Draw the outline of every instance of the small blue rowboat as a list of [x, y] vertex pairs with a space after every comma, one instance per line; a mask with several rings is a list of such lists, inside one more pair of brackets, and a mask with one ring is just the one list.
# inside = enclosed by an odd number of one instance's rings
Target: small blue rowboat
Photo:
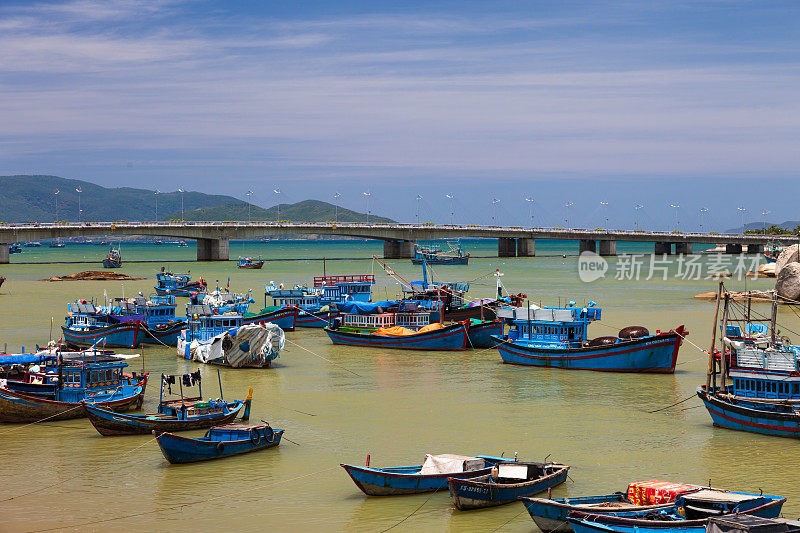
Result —
[[472, 348], [491, 348], [496, 346], [499, 342], [493, 336], [499, 337], [503, 335], [504, 329], [504, 323], [500, 320], [489, 320], [483, 321], [472, 319], [468, 327], [469, 346]]
[[683, 339], [676, 331], [646, 337], [602, 345], [571, 348], [550, 348], [528, 345], [518, 341], [509, 341], [501, 337], [494, 337], [498, 342], [497, 346], [504, 363], [531, 366], [584, 370], [625, 372], [674, 373], [678, 354]]
[[271, 323], [276, 325], [285, 331], [294, 331], [296, 324], [299, 309], [295, 307], [285, 307], [276, 309], [267, 307], [256, 313], [245, 313], [243, 316], [243, 324], [260, 324]]
[[679, 496], [672, 506], [654, 511], [650, 510], [629, 511], [605, 514], [596, 514], [591, 511], [574, 510], [569, 513], [568, 521], [575, 533], [705, 533], [709, 518], [735, 514], [744, 515], [752, 515], [764, 518], [774, 518], [778, 517], [786, 498], [752, 493], [730, 492], [712, 489], [705, 489]]
[[367, 332], [363, 333], [352, 331], [347, 331], [343, 328], [336, 329], [330, 328], [324, 328], [333, 343], [339, 345], [361, 346], [386, 349], [431, 350], [443, 351], [464, 350], [468, 347], [468, 329], [466, 325], [459, 323], [442, 327], [438, 329], [401, 336], [386, 336]]
[[274, 430], [266, 423], [258, 425], [237, 424], [231, 423], [210, 428], [202, 438], [190, 438], [168, 433], [153, 432], [164, 456], [168, 462], [174, 464], [196, 462], [232, 456], [278, 446], [285, 430]]
[[498, 464], [491, 474], [468, 479], [449, 478], [448, 482], [455, 507], [460, 510], [467, 510], [507, 504], [517, 501], [519, 497], [529, 496], [549, 489], [566, 481], [569, 470], [569, 466], [553, 463], [508, 462]]
[[339, 465], [348, 473], [360, 490], [368, 495], [377, 496], [412, 494], [441, 490], [448, 487], [448, 478], [471, 478], [489, 474], [493, 466], [501, 462], [506, 462], [506, 459], [488, 456], [477, 456], [473, 457], [445, 454], [443, 455], [427, 455], [423, 465], [382, 468], [344, 464]]

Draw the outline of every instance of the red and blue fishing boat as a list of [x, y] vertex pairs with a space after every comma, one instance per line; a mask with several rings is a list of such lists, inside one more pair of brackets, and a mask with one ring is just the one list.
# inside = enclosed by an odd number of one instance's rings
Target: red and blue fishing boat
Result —
[[445, 250], [442, 245], [435, 244], [425, 245], [415, 244], [412, 259], [411, 257], [412, 264], [418, 265], [426, 263], [432, 265], [467, 265], [470, 257], [469, 253], [464, 253], [461, 247], [460, 241], [447, 241], [446, 244], [449, 249]]
[[189, 463], [222, 458], [261, 450], [278, 446], [285, 430], [271, 428], [269, 424], [265, 423], [254, 425], [235, 423], [211, 427], [202, 438], [190, 438], [166, 432], [164, 433], [154, 432], [162, 453], [169, 463], [174, 464]]
[[658, 331], [652, 336], [645, 327], [635, 326], [623, 328], [616, 337], [609, 336], [588, 340], [587, 332], [590, 322], [601, 319], [601, 310], [593, 302], [585, 307], [572, 307], [518, 308], [508, 311], [514, 315], [507, 317], [513, 325], [508, 335], [495, 337], [498, 342], [497, 347], [504, 363], [527, 366], [582, 370], [627, 372], [674, 373], [681, 341], [688, 334], [683, 326], [667, 332]]
[[254, 324], [273, 324], [278, 326], [284, 331], [294, 331], [298, 317], [299, 309], [294, 307], [267, 307], [255, 313], [245, 313], [243, 316], [243, 325]]
[[488, 456], [468, 456], [444, 454], [440, 455], [427, 455], [422, 465], [381, 468], [369, 467], [369, 455], [366, 466], [340, 464], [350, 476], [358, 488], [368, 495], [375, 496], [414, 494], [446, 489], [448, 485], [448, 478], [473, 478], [491, 473], [492, 467], [499, 463], [507, 461], [507, 459]]
[[[162, 374], [158, 413], [139, 415], [128, 415], [97, 407], [87, 402], [83, 402], [83, 410], [96, 430], [103, 436], [146, 434], [153, 432], [169, 432], [202, 429], [231, 422], [241, 413], [242, 420], [248, 420], [252, 395], [252, 387], [246, 400], [227, 401], [223, 400], [220, 379], [220, 400], [206, 400], [202, 399], [201, 375], [199, 370], [195, 373], [174, 376]], [[164, 388], [171, 392], [173, 386], [180, 389], [180, 399], [164, 399]], [[186, 397], [183, 393], [183, 386], [192, 387], [198, 385], [198, 397]]]
[[596, 514], [589, 510], [574, 510], [569, 513], [568, 521], [574, 533], [706, 533], [711, 518], [733, 515], [751, 515], [763, 518], [777, 518], [780, 514], [782, 506], [786, 498], [758, 493], [730, 492], [711, 489], [704, 489], [679, 496], [671, 506], [654, 511], [650, 510], [626, 511], [604, 514]]
[[710, 372], [704, 385], [697, 389], [697, 393], [707, 409], [715, 426], [730, 429], [784, 437], [800, 438], [800, 346], [790, 344], [788, 337], [779, 337], [776, 321], [778, 300], [773, 290], [771, 301], [773, 307], [770, 320], [766, 322], [753, 321], [751, 315], [751, 298], [749, 292], [743, 302], [735, 302], [731, 293], [724, 291], [721, 283], [717, 304], [718, 312], [720, 301], [724, 302], [721, 323], [717, 324], [718, 313], [715, 319], [714, 337], [719, 324], [720, 338], [718, 348], [709, 362]]
[[99, 311], [123, 322], [139, 322], [142, 330], [141, 343], [175, 346], [179, 335], [186, 327], [186, 319], [176, 317], [176, 305], [174, 296], [164, 296], [152, 295], [148, 297], [138, 296], [131, 298], [115, 298], [106, 306], [97, 306]]
[[244, 269], [260, 269], [263, 267], [264, 263], [260, 256], [255, 260], [251, 257], [243, 258], [239, 258], [237, 265], [237, 268]]
[[121, 252], [119, 248], [115, 249], [112, 247], [109, 251], [106, 257], [103, 261], [103, 268], [120, 268], [122, 265]]
[[89, 346], [98, 345], [110, 347], [137, 348], [146, 336], [145, 315], [135, 315], [115, 316], [105, 312], [100, 308], [85, 300], [68, 304], [65, 325], [61, 327], [64, 341], [80, 346]]
[[570, 466], [553, 463], [517, 462], [501, 462], [493, 468], [491, 473], [482, 476], [466, 479], [448, 478], [450, 493], [456, 508], [460, 510], [467, 510], [502, 505], [518, 501], [519, 497], [524, 497], [548, 490], [566, 481]]
[[111, 413], [140, 408], [143, 402], [148, 376], [125, 376], [122, 370], [128, 366], [125, 360], [103, 352], [88, 351], [74, 353], [42, 356], [37, 354], [23, 354], [1, 357], [0, 365], [25, 364], [30, 365], [22, 381], [10, 380], [0, 387], [0, 422], [36, 422], [44, 419], [61, 420], [84, 417], [82, 402], [105, 407]]
[[207, 284], [202, 278], [193, 283], [190, 275], [175, 274], [168, 272], [162, 267], [162, 271], [157, 274], [157, 284], [154, 288], [157, 294], [162, 296], [189, 297], [194, 293], [205, 292]]

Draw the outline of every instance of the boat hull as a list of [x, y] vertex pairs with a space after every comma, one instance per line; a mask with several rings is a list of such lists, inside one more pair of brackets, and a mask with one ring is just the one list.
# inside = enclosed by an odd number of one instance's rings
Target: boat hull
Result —
[[225, 413], [221, 413], [217, 416], [212, 416], [187, 420], [164, 419], [152, 418], [148, 415], [126, 415], [99, 408], [85, 402], [83, 406], [85, 415], [100, 434], [104, 436], [112, 436], [142, 434], [147, 434], [154, 431], [163, 432], [183, 431], [208, 428], [212, 426], [226, 424], [232, 422], [245, 407], [245, 402], [238, 402], [238, 406]]
[[298, 315], [298, 308], [294, 307], [286, 307], [267, 313], [257, 314], [243, 318], [243, 324], [258, 324], [271, 323], [276, 325], [285, 331], [292, 331], [295, 329]]
[[244, 264], [238, 264], [237, 267], [241, 269], [260, 269], [263, 267], [264, 263], [265, 262], [261, 261], [260, 262]]
[[163, 296], [185, 297], [189, 297], [194, 293], [206, 291], [206, 285], [198, 284], [192, 284], [179, 288], [174, 288], [154, 287], [154, 289], [158, 295]]
[[418, 334], [401, 337], [394, 337], [375, 335], [368, 333], [354, 333], [328, 328], [324, 328], [333, 343], [337, 345], [360, 346], [387, 349], [451, 351], [458, 351], [465, 350], [468, 346], [469, 340], [466, 326], [462, 324], [454, 324], [440, 329]]
[[61, 327], [64, 341], [81, 346], [100, 345], [110, 347], [135, 348], [139, 346], [142, 341], [146, 336], [140, 322], [136, 321], [129, 321], [88, 330], [74, 330], [64, 326]]
[[296, 321], [296, 327], [303, 328], [316, 328], [321, 329], [328, 326], [330, 318], [329, 319], [330, 312], [321, 312], [317, 313], [313, 312], [307, 312], [303, 311], [298, 313]]
[[177, 321], [163, 330], [156, 327], [147, 329], [141, 341], [144, 344], [165, 344], [171, 346], [177, 346], [177, 341], [180, 334], [187, 326], [186, 322]]
[[122, 264], [122, 263], [118, 261], [114, 261], [107, 259], [103, 261], [103, 267], [108, 269], [115, 268], [121, 268]]
[[[45, 419], [49, 421], [81, 418], [85, 416], [85, 412], [81, 403], [64, 402], [47, 399], [0, 387], [0, 422], [21, 422], [28, 423], [40, 421]], [[141, 408], [144, 400], [144, 393], [146, 386], [146, 379], [141, 382], [140, 390], [133, 395], [114, 400], [97, 403], [112, 412], [121, 412]]]
[[156, 438], [163, 454], [170, 464], [182, 464], [217, 459], [279, 446], [284, 430], [273, 430], [270, 437], [260, 434], [257, 443], [253, 440], [227, 441], [213, 441], [202, 439], [194, 439], [168, 433], [157, 433]]
[[504, 332], [504, 325], [502, 321], [484, 321], [483, 323], [477, 324], [471, 324], [468, 329], [469, 345], [473, 348], [493, 348], [499, 343], [493, 336], [501, 337]]
[[568, 474], [569, 467], [563, 467], [554, 473], [530, 482], [511, 484], [504, 484], [488, 483], [488, 476], [470, 479], [449, 478], [448, 483], [455, 507], [460, 510], [467, 510], [502, 505], [517, 501], [521, 497], [525, 497], [541, 492], [565, 482]]
[[711, 395], [702, 388], [697, 391], [698, 396], [702, 400], [712, 419], [714, 425], [729, 429], [783, 437], [800, 438], [800, 416], [790, 409], [785, 412], [781, 412], [758, 409], [732, 403]]
[[421, 265], [424, 263], [430, 265], [468, 265], [470, 254], [459, 257], [443, 257], [435, 258], [431, 257], [423, 259], [415, 257], [411, 259], [412, 264], [417, 265]]
[[671, 332], [660, 335], [620, 342], [616, 344], [572, 349], [551, 349], [525, 346], [499, 338], [497, 347], [504, 363], [528, 366], [581, 370], [624, 372], [674, 373], [681, 341], [679, 334]]
[[496, 319], [496, 314], [493, 309], [484, 307], [482, 312], [480, 306], [475, 306], [471, 307], [465, 307], [446, 310], [443, 317], [443, 321], [448, 322], [460, 321], [472, 319], [483, 320], [487, 321]]
[[491, 467], [473, 471], [447, 474], [418, 475], [411, 472], [420, 470], [421, 466], [404, 468], [409, 473], [396, 472], [403, 469], [381, 469], [344, 464], [341, 464], [361, 491], [370, 496], [382, 496], [412, 494], [435, 491], [448, 488], [448, 478], [468, 478], [481, 476], [490, 473]]

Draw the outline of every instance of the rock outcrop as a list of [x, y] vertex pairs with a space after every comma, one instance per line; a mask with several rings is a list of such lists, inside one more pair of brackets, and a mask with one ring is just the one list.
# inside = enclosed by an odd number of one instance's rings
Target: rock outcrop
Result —
[[790, 262], [784, 265], [777, 274], [775, 286], [779, 296], [791, 300], [800, 300], [800, 263], [796, 262]]
[[788, 264], [800, 261], [800, 245], [794, 244], [783, 250], [779, 255], [775, 263], [775, 272], [776, 276], [780, 273], [781, 269]]

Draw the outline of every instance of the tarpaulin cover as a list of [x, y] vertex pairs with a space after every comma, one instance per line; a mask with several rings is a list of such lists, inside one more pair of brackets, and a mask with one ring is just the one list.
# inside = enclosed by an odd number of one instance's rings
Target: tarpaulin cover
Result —
[[417, 332], [407, 328], [400, 326], [392, 326], [394, 327], [381, 328], [371, 333], [374, 335], [396, 337], [412, 335], [416, 334]]
[[637, 482], [631, 483], [628, 487], [627, 495], [630, 502], [636, 505], [655, 505], [673, 502], [679, 495], [696, 490], [698, 486], [657, 480], [649, 480], [647, 481]]
[[471, 307], [484, 306], [498, 302], [495, 298], [482, 298], [480, 299], [471, 301], [467, 303], [466, 307], [471, 308]]
[[33, 354], [13, 354], [11, 355], [0, 355], [0, 366], [20, 364], [42, 363], [47, 360], [55, 360], [56, 357]]
[[398, 301], [359, 302], [357, 301], [349, 301], [335, 304], [338, 310], [345, 313], [350, 314], [366, 315], [378, 313], [378, 308], [384, 310], [389, 307], [396, 305], [398, 305]]
[[479, 458], [449, 454], [434, 455], [426, 454], [425, 460], [419, 473], [421, 475], [456, 473], [477, 470], [481, 469], [485, 467], [485, 461]]
[[444, 326], [440, 323], [431, 323], [421, 328], [418, 332], [419, 333], [425, 333], [425, 332], [437, 330], [442, 328]]

